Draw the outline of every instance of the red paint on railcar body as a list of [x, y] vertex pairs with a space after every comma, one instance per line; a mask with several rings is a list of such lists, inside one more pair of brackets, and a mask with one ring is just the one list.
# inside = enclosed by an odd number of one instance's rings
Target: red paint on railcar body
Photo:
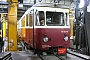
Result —
[[[29, 43], [30, 46], [33, 45], [33, 35], [34, 37], [34, 47], [35, 49], [44, 50], [48, 50], [50, 46], [51, 47], [59, 47], [61, 46], [65, 47], [69, 47], [70, 45], [70, 29], [68, 28], [35, 28], [34, 31], [34, 36], [33, 33], [33, 29], [26, 29], [26, 35], [25, 39], [28, 45]], [[65, 35], [64, 37], [65, 33], [68, 37], [68, 41], [65, 41], [64, 39]], [[48, 41], [46, 42], [43, 41], [43, 37], [44, 38], [47, 37], [48, 39]], [[44, 36], [45, 35], [47, 36]]]

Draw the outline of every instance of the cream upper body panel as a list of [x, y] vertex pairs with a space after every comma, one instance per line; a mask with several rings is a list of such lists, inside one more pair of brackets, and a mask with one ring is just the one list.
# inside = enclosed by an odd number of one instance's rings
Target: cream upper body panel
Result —
[[39, 11], [48, 11], [61, 12], [65, 12], [69, 13], [69, 9], [56, 8], [48, 7], [36, 7], [33, 9], [37, 9]]

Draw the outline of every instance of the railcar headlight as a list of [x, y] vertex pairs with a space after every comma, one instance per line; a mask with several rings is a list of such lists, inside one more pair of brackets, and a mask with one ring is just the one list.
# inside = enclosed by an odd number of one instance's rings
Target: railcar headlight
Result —
[[66, 41], [68, 41], [68, 36], [65, 36], [64, 39]]
[[44, 38], [43, 39], [44, 42], [48, 42], [48, 38], [46, 37]]

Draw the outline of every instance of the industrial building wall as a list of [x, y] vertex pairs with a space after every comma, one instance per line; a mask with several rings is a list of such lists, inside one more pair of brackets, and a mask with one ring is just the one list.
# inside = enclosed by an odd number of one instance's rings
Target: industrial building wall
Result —
[[[55, 1], [60, 1], [60, 4], [70, 5], [72, 1], [73, 0], [57, 0]], [[44, 2], [54, 2], [54, 0], [36, 0], [36, 3], [41, 2], [39, 1]], [[23, 3], [34, 3], [35, 0], [23, 0]], [[7, 0], [0, 0], [1, 1], [7, 2]]]
[[[60, 3], [61, 4], [70, 5], [71, 4], [71, 0], [61, 0]], [[48, 3], [53, 2], [55, 1], [53, 0], [36, 0], [36, 3], [41, 2], [39, 1], [44, 2], [50, 2]], [[23, 3], [34, 3], [34, 0], [23, 0]], [[58, 1], [60, 0], [55, 0]]]

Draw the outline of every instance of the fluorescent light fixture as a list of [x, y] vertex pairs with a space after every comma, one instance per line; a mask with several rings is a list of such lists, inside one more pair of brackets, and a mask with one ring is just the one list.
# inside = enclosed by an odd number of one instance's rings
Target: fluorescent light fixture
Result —
[[0, 14], [9, 14], [7, 13], [6, 13], [0, 12]]
[[7, 2], [7, 0], [0, 0], [1, 1]]
[[23, 4], [19, 4], [19, 7], [23, 7]]
[[85, 3], [84, 4], [84, 0], [80, 0], [79, 8], [80, 8], [84, 7]]

